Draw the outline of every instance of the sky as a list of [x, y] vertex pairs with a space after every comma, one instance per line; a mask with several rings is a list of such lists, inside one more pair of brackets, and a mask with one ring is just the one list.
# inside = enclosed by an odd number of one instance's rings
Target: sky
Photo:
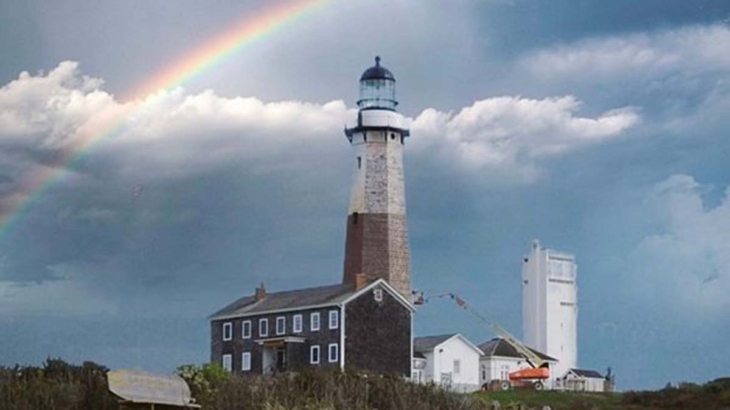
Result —
[[[49, 356], [76, 362], [92, 360], [110, 367], [169, 372], [182, 363], [203, 363], [210, 358], [208, 315], [264, 282], [269, 291], [332, 284], [341, 281], [351, 153], [342, 128], [355, 118], [359, 76], [378, 54], [397, 79], [399, 109], [411, 126], [404, 157], [413, 287], [430, 292], [455, 291], [515, 335], [521, 335], [521, 261], [535, 238], [546, 247], [575, 254], [578, 262], [578, 365], [603, 372], [611, 366], [620, 389], [651, 389], [682, 381], [701, 382], [728, 375], [730, 327], [730, 138], [730, 3], [724, 0], [667, 1], [535, 0], [332, 0], [286, 23], [177, 86], [140, 95], [132, 91], [241, 20], [258, 17], [280, 1], [16, 1], [0, 0], [0, 213], [4, 219], [0, 232], [0, 365], [39, 364]], [[495, 336], [492, 331], [445, 302], [431, 301], [416, 311], [416, 335], [459, 332], [478, 344]], [[102, 134], [105, 114], [128, 112], [121, 127], [60, 169], [66, 154], [79, 151], [79, 139]], [[47, 188], [27, 192], [28, 175], [47, 175]]]

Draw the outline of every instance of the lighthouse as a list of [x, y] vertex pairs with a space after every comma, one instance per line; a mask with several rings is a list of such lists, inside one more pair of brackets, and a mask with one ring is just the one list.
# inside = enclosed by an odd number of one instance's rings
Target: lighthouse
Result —
[[403, 116], [396, 111], [396, 81], [393, 73], [380, 64], [380, 57], [375, 57], [375, 65], [365, 70], [360, 79], [357, 122], [353, 127], [344, 129], [352, 148], [352, 181], [350, 202], [347, 219], [343, 283], [348, 284], [355, 283], [357, 275], [363, 275], [368, 281], [383, 278], [409, 300], [411, 288], [410, 281], [410, 255], [407, 229], [403, 161], [403, 149], [405, 141], [409, 134]]

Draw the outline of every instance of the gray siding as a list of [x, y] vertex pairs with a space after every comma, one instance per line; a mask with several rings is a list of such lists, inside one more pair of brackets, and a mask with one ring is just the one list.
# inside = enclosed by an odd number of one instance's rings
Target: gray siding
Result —
[[345, 356], [347, 368], [365, 370], [380, 374], [394, 374], [406, 376], [410, 376], [411, 366], [411, 311], [399, 302], [387, 291], [383, 291], [383, 301], [377, 302], [374, 297], [372, 291], [368, 291], [346, 305], [346, 329]]
[[[263, 348], [254, 340], [288, 336], [300, 337], [306, 339], [304, 343], [289, 343], [286, 350], [288, 370], [296, 370], [310, 365], [310, 347], [315, 344], [320, 346], [320, 360], [319, 367], [326, 367], [339, 366], [339, 362], [330, 364], [327, 359], [328, 344], [337, 343], [339, 351], [343, 351], [340, 345], [340, 328], [329, 330], [328, 321], [329, 310], [340, 310], [339, 307], [334, 306], [329, 308], [288, 312], [276, 314], [265, 314], [240, 318], [211, 321], [211, 361], [221, 364], [223, 354], [232, 354], [232, 367], [234, 372], [248, 374], [261, 374], [263, 370]], [[233, 323], [233, 338], [229, 341], [222, 341], [222, 327], [225, 322]], [[303, 314], [303, 328], [301, 333], [293, 333], [293, 317], [297, 314]], [[242, 322], [250, 319], [252, 323], [252, 338], [242, 339]], [[310, 314], [314, 312], [320, 312], [320, 331], [311, 331]], [[276, 335], [276, 317], [284, 316], [286, 320], [286, 332], [282, 335]], [[242, 352], [251, 352], [251, 371], [242, 372]], [[259, 332], [259, 323], [260, 319], [268, 319], [268, 336], [261, 336]]]

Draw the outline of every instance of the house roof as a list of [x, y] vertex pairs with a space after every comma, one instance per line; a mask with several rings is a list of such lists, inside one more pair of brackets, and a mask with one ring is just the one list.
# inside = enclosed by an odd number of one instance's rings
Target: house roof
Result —
[[569, 372], [571, 372], [578, 376], [588, 378], [599, 378], [603, 379], [605, 377], [598, 372], [594, 370], [580, 369], [570, 369]]
[[224, 307], [210, 316], [211, 320], [236, 317], [277, 311], [294, 310], [324, 306], [330, 306], [344, 303], [379, 284], [403, 304], [413, 311], [413, 306], [390, 285], [382, 279], [378, 279], [359, 289], [352, 284], [339, 284], [269, 293], [261, 300], [257, 302], [254, 295], [244, 296]]
[[458, 334], [452, 333], [453, 334], [448, 334], [429, 336], [414, 338], [413, 343], [415, 352], [424, 353], [433, 350], [437, 346], [449, 339], [457, 335]]
[[244, 296], [211, 315], [211, 319], [280, 310], [301, 308], [311, 306], [337, 304], [345, 300], [356, 292], [354, 285], [348, 284], [339, 284], [335, 285], [331, 285], [285, 291], [268, 293], [264, 299], [258, 302], [253, 295]]
[[[494, 338], [477, 346], [484, 352], [484, 356], [494, 356], [507, 357], [524, 358], [515, 348], [502, 338]], [[533, 352], [539, 356], [542, 360], [558, 362], [558, 360], [542, 353], [534, 349], [527, 347]]]
[[414, 338], [413, 344], [414, 352], [424, 353], [432, 350], [439, 345], [453, 338], [459, 338], [481, 356], [483, 353], [479, 348], [459, 333], [455, 333], [453, 334], [448, 334], [429, 336]]

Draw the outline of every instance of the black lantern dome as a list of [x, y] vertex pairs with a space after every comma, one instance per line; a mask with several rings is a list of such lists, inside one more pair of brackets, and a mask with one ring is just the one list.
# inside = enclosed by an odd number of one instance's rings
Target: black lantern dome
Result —
[[394, 111], [398, 103], [395, 97], [395, 78], [391, 71], [380, 65], [380, 56], [375, 56], [375, 65], [364, 71], [360, 79], [360, 98], [357, 103], [360, 109], [384, 109]]

